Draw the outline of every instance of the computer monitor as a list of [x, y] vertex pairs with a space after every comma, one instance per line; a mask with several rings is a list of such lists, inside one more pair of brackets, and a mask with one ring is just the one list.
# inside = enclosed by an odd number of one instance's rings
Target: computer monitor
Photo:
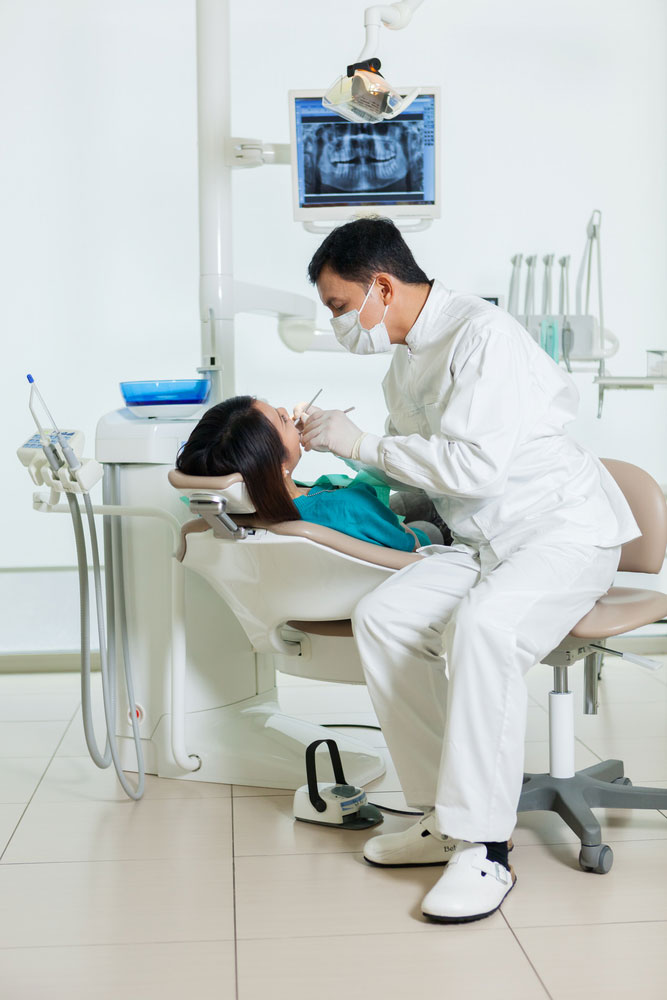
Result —
[[378, 124], [352, 124], [321, 106], [324, 91], [289, 91], [294, 214], [296, 221], [347, 220], [358, 214], [378, 214], [398, 219], [407, 217], [430, 219], [440, 217], [439, 94], [439, 88], [423, 88], [423, 92], [397, 118]]

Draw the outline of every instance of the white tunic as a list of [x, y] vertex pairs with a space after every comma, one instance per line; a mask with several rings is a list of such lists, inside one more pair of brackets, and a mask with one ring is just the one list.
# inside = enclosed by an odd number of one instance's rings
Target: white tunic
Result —
[[360, 462], [382, 469], [392, 479], [423, 490], [430, 497], [457, 540], [479, 545], [488, 542], [498, 558], [503, 559], [529, 536], [552, 528], [573, 542], [583, 542], [607, 548], [635, 539], [640, 533], [623, 494], [600, 461], [565, 433], [565, 425], [575, 417], [579, 395], [572, 379], [536, 343], [513, 317], [478, 297], [452, 292], [436, 280], [420, 314], [403, 344], [397, 347], [383, 386], [389, 416], [384, 437], [366, 435], [361, 445]]

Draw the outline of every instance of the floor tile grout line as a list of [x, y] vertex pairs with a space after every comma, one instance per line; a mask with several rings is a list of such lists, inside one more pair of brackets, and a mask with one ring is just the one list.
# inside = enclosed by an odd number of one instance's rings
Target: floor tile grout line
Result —
[[518, 938], [513, 928], [509, 923], [501, 907], [499, 912], [507, 927], [534, 973], [544, 990], [546, 995], [550, 1000], [554, 1000], [554, 999], [536, 968], [532, 960], [524, 947]]
[[[349, 937], [400, 937], [410, 934], [425, 933], [434, 935], [442, 932], [442, 928], [424, 923], [421, 930], [384, 931], [363, 933], [331, 933], [315, 935], [298, 935], [287, 937], [252, 937], [238, 939], [242, 943], [249, 943], [295, 941]], [[516, 938], [515, 931], [523, 931], [604, 927], [635, 925], [663, 925], [667, 928], [667, 920], [637, 920], [607, 921], [603, 923], [529, 925], [513, 927], [500, 909], [499, 913], [512, 936]], [[123, 948], [130, 942], [124, 941], [110, 942], [106, 940], [89, 942], [42, 944], [36, 943], [8, 946], [0, 945], [0, 953], [14, 951], [25, 951], [35, 949], [45, 949], [114, 948]], [[204, 938], [199, 937], [194, 939], [182, 938], [138, 941], [141, 945], [207, 944], [233, 944], [233, 939], [224, 937]], [[485, 928], [492, 931], [503, 929], [499, 927]], [[525, 952], [521, 942], [517, 941], [520, 948]], [[532, 967], [530, 956], [526, 956]]]
[[[152, 862], [170, 862], [184, 860], [185, 856], [177, 855], [162, 855], [164, 856], [101, 858], [63, 859], [1, 862], [2, 868], [36, 865], [50, 865], [113, 864], [134, 864]], [[363, 857], [363, 849], [342, 851], [315, 851], [263, 854], [237, 854], [233, 856], [235, 862], [255, 859], [300, 858], [341, 858], [353, 856]], [[659, 844], [667, 841], [667, 837], [653, 837], [634, 840], [629, 839], [619, 840], [606, 838], [606, 842], [617, 847], [627, 845]], [[577, 844], [573, 841], [526, 844], [514, 845], [521, 850], [534, 850], [548, 847], [563, 848], [576, 848]], [[232, 880], [235, 887], [235, 865], [234, 863]], [[217, 859], [212, 855], [210, 861]]]
[[80, 708], [80, 704], [78, 704], [62, 734], [43, 772], [21, 814], [13, 830], [0, 855], [0, 864], [8, 849], [33, 799], [57, 753], [58, 749], [61, 745]]
[[150, 945], [203, 944], [233, 943], [231, 938], [215, 938], [211, 939], [201, 938], [190, 939], [182, 938], [161, 940], [155, 941], [151, 940], [137, 941], [134, 937], [131, 941], [108, 942], [108, 940], [82, 943], [33, 944], [8, 946], [0, 945], [0, 956], [3, 952], [18, 951], [23, 951], [35, 949], [69, 949], [106, 947], [111, 948], [125, 948], [129, 944]]
[[233, 785], [230, 790], [231, 814], [231, 838], [232, 860], [232, 889], [233, 911], [234, 947], [235, 992], [236, 1000], [238, 1000], [239, 994], [238, 942], [237, 925], [236, 878], [235, 836], [234, 823], [234, 804]]
[[523, 925], [519, 924], [515, 925], [510, 924], [508, 918], [505, 918], [510, 928], [519, 931], [546, 930], [565, 928], [569, 929], [580, 928], [605, 927], [636, 925], [650, 925], [654, 924], [667, 926], [667, 919], [663, 920], [659, 919], [635, 920], [622, 920], [604, 921], [593, 923], [578, 923], [538, 924], [527, 924]]
[[[0, 863], [0, 870], [11, 867], [15, 867], [35, 865], [69, 865], [116, 864], [148, 864], [152, 862], [165, 862], [174, 863], [188, 860], [189, 855], [171, 855], [134, 857], [71, 859], [36, 861], [16, 861]], [[209, 857], [201, 859], [212, 863], [219, 859], [219, 854], [213, 854]]]
[[[51, 806], [82, 806], [103, 804], [108, 805], [124, 805], [131, 802], [130, 797], [116, 798], [97, 798], [93, 796], [83, 798], [71, 799], [40, 799], [40, 804]], [[163, 802], [182, 802], [195, 803], [229, 801], [231, 796], [225, 795], [190, 795], [181, 797], [168, 795], [169, 796], [143, 796], [141, 801], [146, 803]], [[0, 805], [23, 804], [20, 802], [12, 803], [0, 801]], [[74, 759], [60, 756], [58, 760]], [[53, 762], [52, 758], [46, 768], [49, 768]], [[12, 758], [16, 759], [35, 759], [33, 758]], [[146, 775], [151, 777], [154, 775]]]
[[[341, 857], [353, 855], [363, 856], [363, 848], [359, 848], [341, 851], [304, 851], [243, 854], [234, 855], [240, 861], [256, 858], [329, 857]], [[555, 842], [543, 842], [528, 844], [520, 844], [515, 842], [515, 847], [522, 850], [551, 847], [558, 847], [562, 848], [571, 847], [575, 848], [579, 841], [557, 841]], [[661, 843], [667, 841], [667, 837], [649, 837], [645, 838], [616, 840], [609, 838], [605, 841], [609, 844], [619, 845], [630, 844]], [[660, 810], [646, 810], [660, 812]]]
[[[322, 939], [352, 937], [356, 939], [362, 937], [394, 937], [418, 934], [425, 934], [434, 935], [446, 933], [445, 926], [426, 921], [419, 924], [419, 929], [411, 930], [367, 932], [350, 932], [319, 934], [305, 934], [281, 937], [239, 937], [239, 944], [269, 941], [281, 942], [288, 941], [306, 941]], [[627, 920], [625, 921], [609, 921], [604, 923], [582, 924], [527, 925], [523, 926], [517, 926], [516, 931], [547, 930], [563, 928], [571, 929], [576, 927], [587, 928], [651, 924], [664, 925], [667, 929], [667, 920], [653, 920], [637, 921]], [[503, 930], [503, 927], [481, 927], [492, 932]], [[509, 933], [514, 930], [500, 910], [500, 915], [506, 921]], [[457, 925], [461, 927], [466, 925]]]

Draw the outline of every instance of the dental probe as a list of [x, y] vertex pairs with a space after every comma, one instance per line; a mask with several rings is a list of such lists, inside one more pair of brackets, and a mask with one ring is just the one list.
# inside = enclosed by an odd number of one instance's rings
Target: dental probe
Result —
[[296, 423], [302, 420], [303, 416], [310, 408], [321, 393], [324, 390], [321, 388], [299, 414], [298, 417], [292, 417], [292, 420]]
[[302, 412], [302, 413], [306, 413], [310, 408], [321, 393], [324, 390], [321, 388], [315, 395], [307, 405]]
[[[351, 406], [343, 411], [343, 413], [347, 414], [356, 408], [355, 406]], [[304, 413], [307, 411], [305, 410], [302, 412]], [[301, 414], [299, 418], [300, 420], [301, 418]]]

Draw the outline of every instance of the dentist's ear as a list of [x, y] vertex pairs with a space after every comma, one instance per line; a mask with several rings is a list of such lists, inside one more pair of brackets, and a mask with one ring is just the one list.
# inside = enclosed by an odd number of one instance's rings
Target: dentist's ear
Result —
[[387, 306], [391, 303], [395, 291], [392, 276], [386, 273], [381, 273], [376, 276], [375, 282], [385, 306]]

